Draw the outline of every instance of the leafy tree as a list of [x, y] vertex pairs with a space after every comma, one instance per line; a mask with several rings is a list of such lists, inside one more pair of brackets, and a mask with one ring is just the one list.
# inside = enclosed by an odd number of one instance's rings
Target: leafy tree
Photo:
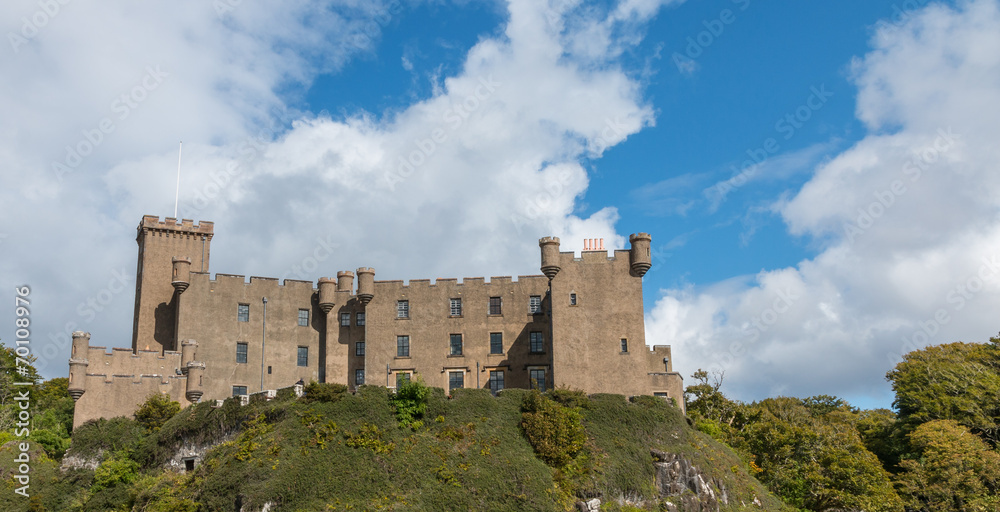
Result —
[[885, 468], [892, 473], [897, 472], [900, 455], [905, 451], [906, 441], [899, 427], [895, 413], [888, 409], [860, 410], [855, 421], [855, 427], [867, 449], [877, 456]]
[[908, 435], [910, 445], [914, 451], [913, 457], [902, 460], [899, 465], [903, 470], [897, 481], [899, 492], [904, 498], [909, 509], [923, 512], [956, 511], [981, 512], [1000, 510], [1000, 454], [990, 450], [989, 446], [965, 427], [953, 420], [934, 420], [921, 425]]
[[921, 424], [934, 420], [955, 420], [996, 447], [1000, 440], [1000, 338], [992, 338], [988, 344], [976, 344], [959, 342], [929, 347], [906, 354], [903, 359], [886, 377], [891, 383], [896, 396], [893, 406], [898, 412], [904, 432], [911, 432]]
[[417, 427], [421, 424], [420, 421], [426, 411], [430, 392], [430, 388], [423, 383], [421, 379], [407, 381], [400, 386], [392, 398], [392, 402], [396, 412], [397, 419], [402, 426], [407, 427]]
[[155, 393], [150, 395], [134, 414], [136, 421], [145, 428], [148, 433], [159, 431], [164, 423], [180, 411], [180, 403], [170, 400], [169, 396], [159, 393]]

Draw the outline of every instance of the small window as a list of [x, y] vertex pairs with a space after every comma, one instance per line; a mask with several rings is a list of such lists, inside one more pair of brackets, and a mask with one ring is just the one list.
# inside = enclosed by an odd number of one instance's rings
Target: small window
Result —
[[355, 369], [355, 385], [357, 386], [364, 385], [365, 381], [365, 369]]
[[364, 326], [365, 324], [365, 313], [361, 312], [357, 312], [359, 313], [356, 313], [356, 325], [359, 326]]
[[534, 331], [530, 333], [530, 344], [529, 348], [531, 353], [544, 353], [544, 339], [541, 331]]
[[185, 471], [193, 471], [195, 468], [195, 459], [193, 458], [185, 458], [183, 460], [185, 467]]
[[627, 353], [628, 351], [628, 340], [624, 338], [623, 337], [620, 341], [621, 351], [623, 353]]
[[340, 325], [343, 326], [350, 326], [351, 317], [350, 313], [346, 312], [342, 312], [340, 316]]
[[529, 369], [529, 375], [532, 389], [537, 389], [541, 392], [545, 392], [547, 388], [546, 387], [546, 369]]
[[298, 309], [298, 326], [309, 326], [309, 309]]
[[409, 304], [408, 300], [397, 300], [397, 318], [409, 318]]
[[503, 340], [502, 333], [497, 332], [495, 333], [490, 333], [490, 354], [503, 354]]
[[449, 374], [449, 394], [455, 390], [464, 387], [464, 372], [460, 371], [450, 371]]
[[238, 304], [238, 322], [249, 322], [249, 304]]
[[450, 316], [462, 316], [462, 302], [461, 298], [451, 298], [450, 301]]
[[408, 335], [401, 335], [397, 337], [397, 357], [410, 357], [410, 341]]
[[501, 297], [489, 297], [489, 315], [502, 315], [502, 302]]
[[365, 356], [365, 342], [361, 341], [363, 342], [356, 342], [355, 345], [355, 355], [358, 356]]
[[450, 355], [455, 356], [461, 356], [463, 352], [462, 341], [462, 334], [450, 334]]
[[501, 370], [491, 370], [489, 378], [489, 388], [491, 392], [494, 396], [500, 391], [504, 388], [504, 372]]
[[572, 306], [576, 306], [577, 304], [577, 294], [575, 293], [571, 293], [570, 296], [570, 305]]
[[534, 314], [538, 314], [542, 313], [541, 296], [534, 295], [529, 297], [529, 313]]
[[272, 367], [273, 366], [269, 365], [267, 367], [267, 374], [270, 375], [272, 374]]
[[243, 342], [238, 342], [236, 349], [236, 363], [247, 363], [247, 351], [248, 347], [247, 343]]
[[308, 366], [308, 347], [297, 347], [297, 366], [304, 367]]
[[396, 374], [396, 387], [397, 389], [410, 382], [411, 374], [408, 372], [400, 372]]
[[232, 389], [232, 395], [235, 396], [240, 396], [247, 395], [247, 386], [233, 386]]

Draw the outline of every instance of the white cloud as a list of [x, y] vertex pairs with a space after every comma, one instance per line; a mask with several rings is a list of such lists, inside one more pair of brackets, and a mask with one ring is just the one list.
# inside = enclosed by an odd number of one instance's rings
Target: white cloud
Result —
[[[29, 283], [38, 302], [35, 349], [48, 376], [63, 374], [68, 350], [66, 330], [91, 330], [94, 344], [125, 346], [129, 344], [135, 259], [134, 228], [142, 214], [171, 214], [178, 140], [184, 139], [180, 216], [216, 221], [212, 271], [311, 279], [360, 266], [375, 266], [381, 279], [537, 273], [537, 237], [552, 234], [563, 237], [565, 249], [579, 249], [582, 237], [604, 237], [611, 248], [622, 247], [626, 240], [615, 232], [616, 209], [607, 207], [587, 217], [577, 215], [577, 201], [589, 183], [580, 159], [597, 156], [654, 121], [653, 109], [641, 99], [641, 86], [612, 62], [628, 41], [613, 33], [581, 50], [573, 45], [576, 12], [562, 30], [549, 25], [549, 9], [533, 1], [512, 0], [504, 34], [483, 38], [469, 51], [461, 72], [444, 78], [434, 95], [389, 115], [377, 112], [335, 117], [297, 112], [289, 107], [319, 73], [334, 71], [358, 53], [373, 51], [388, 17], [403, 15], [366, 2], [284, 2], [279, 5], [243, 3], [220, 16], [206, 3], [70, 3], [19, 51], [0, 52], [0, 63], [7, 72], [0, 81], [0, 109], [11, 114], [0, 121], [0, 153], [9, 164], [0, 171], [0, 201], [17, 206], [3, 211], [5, 259], [0, 264], [3, 286]], [[652, 2], [630, 2], [628, 8], [592, 20], [598, 24], [641, 24], [657, 12]], [[107, 117], [113, 128], [77, 166], [67, 164], [65, 146], [87, 148], [87, 137]], [[335, 251], [314, 273], [303, 272], [301, 263], [321, 245]], [[122, 94], [143, 96], [123, 119], [112, 105]], [[5, 3], [0, 19], [15, 20], [25, 14]], [[71, 169], [57, 180], [52, 161]], [[159, 82], [142, 79], [160, 65]], [[0, 28], [19, 31], [13, 22]]]
[[701, 289], [666, 290], [652, 311], [646, 325], [650, 341], [673, 343], [678, 368], [687, 375], [700, 367], [726, 370], [726, 392], [748, 400], [778, 394], [805, 396], [822, 393], [838, 394], [865, 404], [890, 402], [891, 394], [883, 378], [903, 353], [927, 345], [961, 340], [982, 342], [999, 330], [994, 315], [1000, 304], [1000, 175], [996, 171], [1000, 130], [1000, 12], [994, 0], [977, 0], [953, 9], [934, 4], [897, 26], [883, 25], [872, 39], [873, 50], [853, 63], [854, 80], [859, 88], [857, 114], [872, 133], [831, 160], [818, 166], [812, 178], [791, 198], [775, 205], [791, 233], [815, 238], [823, 245], [821, 254], [796, 265]]

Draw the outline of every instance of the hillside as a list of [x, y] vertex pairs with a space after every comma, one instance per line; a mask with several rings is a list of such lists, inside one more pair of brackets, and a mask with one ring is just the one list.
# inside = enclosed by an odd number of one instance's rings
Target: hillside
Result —
[[[60, 472], [53, 461], [36, 452], [31, 490], [35, 498], [11, 501], [9, 510], [143, 510], [289, 510], [571, 510], [579, 500], [600, 498], [603, 510], [785, 510], [778, 499], [770, 495], [729, 448], [692, 428], [676, 408], [655, 397], [637, 397], [632, 403], [617, 395], [593, 395], [559, 391], [542, 396], [511, 388], [494, 397], [484, 390], [457, 390], [449, 400], [440, 389], [431, 389], [423, 400], [401, 401], [384, 388], [365, 386], [355, 395], [333, 387], [312, 385], [306, 396], [297, 399], [289, 388], [270, 401], [254, 400], [242, 407], [237, 399], [226, 400], [220, 408], [206, 402], [185, 409], [151, 433], [134, 420], [122, 418], [92, 422], [74, 431], [72, 446], [62, 464], [77, 467]], [[196, 456], [196, 468], [184, 472], [184, 457]], [[13, 467], [0, 468], [8, 476]]]

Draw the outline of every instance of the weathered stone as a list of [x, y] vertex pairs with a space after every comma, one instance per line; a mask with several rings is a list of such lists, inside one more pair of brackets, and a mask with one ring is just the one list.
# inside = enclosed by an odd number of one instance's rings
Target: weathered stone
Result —
[[579, 512], [599, 512], [601, 503], [599, 499], [595, 498], [587, 501], [578, 501], [576, 504]]
[[680, 502], [680, 508], [672, 502], [663, 502], [671, 510], [682, 510], [686, 512], [719, 512], [721, 504], [728, 504], [728, 492], [723, 482], [703, 473], [689, 461], [680, 455], [653, 450], [650, 454], [654, 457], [655, 475], [655, 485], [661, 497], [671, 497]]

